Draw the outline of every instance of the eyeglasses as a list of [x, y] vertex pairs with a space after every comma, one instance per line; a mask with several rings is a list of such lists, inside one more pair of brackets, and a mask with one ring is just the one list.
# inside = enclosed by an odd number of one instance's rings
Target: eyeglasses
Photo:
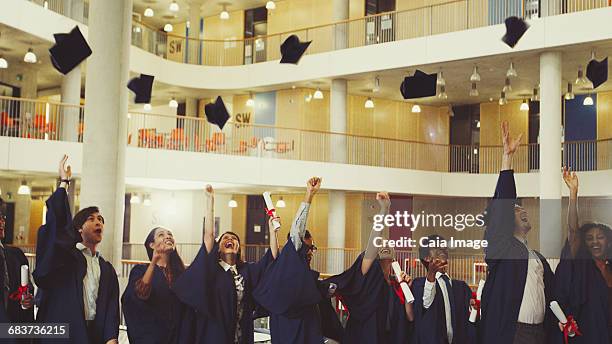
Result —
[[5, 215], [1, 214], [0, 214], [0, 220], [2, 221], [6, 221], [6, 217], [7, 218]]

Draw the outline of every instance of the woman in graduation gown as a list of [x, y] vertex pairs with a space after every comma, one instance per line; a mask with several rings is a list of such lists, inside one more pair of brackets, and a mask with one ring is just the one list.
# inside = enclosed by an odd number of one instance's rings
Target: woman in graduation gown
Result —
[[253, 293], [257, 303], [270, 312], [270, 330], [273, 343], [314, 344], [320, 344], [324, 342], [323, 336], [333, 336], [337, 341], [342, 337], [325, 330], [341, 328], [337, 316], [329, 317], [327, 323], [321, 324], [321, 314], [330, 310], [334, 313], [331, 303], [326, 307], [325, 301], [329, 302], [329, 284], [318, 282], [319, 273], [310, 268], [310, 263], [314, 249], [313, 240], [306, 228], [308, 214], [313, 197], [321, 187], [321, 179], [316, 176], [307, 180], [307, 191], [304, 202], [301, 203], [291, 227], [287, 242], [279, 256], [274, 255], [275, 260], [266, 270], [259, 285]]
[[125, 316], [129, 341], [134, 344], [144, 343], [151, 344], [173, 344], [178, 343], [179, 325], [185, 311], [185, 307], [178, 299], [171, 290], [173, 283], [186, 270], [183, 262], [176, 250], [175, 243], [172, 232], [168, 229], [161, 227], [156, 227], [150, 231], [144, 243], [150, 262], [149, 264], [141, 264], [134, 266], [130, 273], [128, 284], [122, 296], [122, 309]]
[[[391, 274], [391, 266], [394, 256], [393, 250], [389, 248], [377, 249], [373, 244], [376, 237], [381, 235], [373, 229], [371, 233], [366, 251], [362, 253], [348, 270], [340, 274], [326, 279], [327, 283], [334, 283], [337, 287], [335, 294], [348, 309], [349, 315], [342, 342], [349, 344], [370, 344], [407, 343], [411, 340], [412, 330], [412, 322], [414, 318], [412, 304], [405, 301], [400, 287], [395, 278]], [[388, 214], [390, 206], [390, 201], [388, 193], [378, 193], [376, 197], [381, 207], [381, 214]], [[410, 278], [402, 272], [401, 281], [411, 284]], [[388, 233], [388, 228], [383, 230]]]
[[252, 295], [266, 266], [272, 261], [272, 255], [269, 249], [257, 263], [244, 263], [241, 258], [241, 245], [239, 236], [232, 232], [224, 232], [216, 242], [214, 238], [214, 196], [212, 187], [207, 185], [205, 195], [207, 209], [206, 213], [205, 224], [204, 242], [193, 262], [177, 280], [172, 288], [179, 299], [195, 312], [191, 327], [186, 319], [183, 324], [179, 337], [180, 343], [217, 344], [249, 344], [254, 342], [253, 312], [256, 307]]
[[[586, 223], [579, 227], [577, 203], [578, 185], [578, 176], [564, 168], [563, 178], [570, 191], [568, 215], [568, 238], [561, 255], [561, 261], [556, 269], [555, 278], [555, 296], [566, 315], [572, 315], [576, 322], [582, 335], [571, 338], [568, 343], [584, 344], [599, 343], [612, 343], [612, 229], [607, 225], [596, 223]], [[559, 331], [556, 343], [563, 343], [563, 334]]]

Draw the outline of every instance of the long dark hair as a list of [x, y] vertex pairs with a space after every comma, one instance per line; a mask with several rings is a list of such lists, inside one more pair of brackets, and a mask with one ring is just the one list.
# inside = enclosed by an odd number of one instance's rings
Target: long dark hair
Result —
[[605, 249], [605, 258], [608, 263], [607, 265], [608, 269], [612, 269], [612, 228], [606, 224], [593, 222], [589, 222], [584, 224], [578, 229], [578, 233], [580, 240], [580, 247], [577, 255], [581, 258], [593, 258], [587, 246], [586, 241], [586, 236], [587, 232], [595, 228], [600, 228], [603, 232], [607, 239], [608, 245]]
[[[169, 254], [169, 267], [171, 270], [175, 280], [185, 271], [185, 265], [175, 249]], [[150, 247], [150, 243], [153, 243], [155, 240], [155, 234], [158, 229], [167, 229], [163, 227], [154, 227], [149, 233], [145, 240], [144, 245], [146, 249], [149, 260], [152, 260], [154, 250]]]
[[[217, 243], [220, 249], [221, 238], [222, 239], [226, 234], [230, 234], [233, 235], [237, 238], [239, 245], [239, 247], [236, 260], [236, 266], [240, 266], [245, 263], [242, 259], [241, 252], [242, 247], [239, 235], [233, 232], [229, 231], [227, 231], [220, 235], [217, 241]], [[222, 260], [221, 259], [221, 253], [219, 249], [218, 254], [218, 259]]]

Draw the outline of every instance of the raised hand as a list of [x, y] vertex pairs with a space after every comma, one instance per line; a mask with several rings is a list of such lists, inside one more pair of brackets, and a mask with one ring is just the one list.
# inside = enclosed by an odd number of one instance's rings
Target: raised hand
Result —
[[563, 179], [565, 183], [571, 191], [577, 191], [579, 186], [579, 182], [578, 177], [575, 172], [571, 172], [571, 169], [566, 168], [568, 167], [563, 167], [562, 172], [563, 170]]
[[317, 193], [319, 190], [321, 186], [322, 180], [320, 177], [311, 177], [307, 182], [307, 192], [313, 194], [313, 195]]
[[71, 170], [71, 166], [66, 164], [68, 157], [67, 155], [64, 155], [59, 164], [59, 175], [61, 180], [70, 180], [72, 176]]
[[410, 288], [412, 285], [412, 280], [411, 276], [407, 275], [404, 271], [401, 271], [400, 274], [400, 283], [402, 282], [406, 282]]
[[435, 259], [430, 262], [429, 263], [427, 275], [427, 279], [430, 283], [435, 281], [435, 277], [437, 272], [443, 272], [449, 264], [447, 262], [439, 259]]
[[521, 133], [517, 138], [513, 139], [510, 136], [509, 125], [507, 121], [503, 121], [501, 127], [502, 135], [502, 139], [504, 150], [504, 155], [511, 155], [515, 153], [520, 144], [523, 135]]
[[268, 224], [270, 232], [275, 231], [273, 232], [277, 232], [279, 231], [281, 227], [280, 227], [277, 229], [275, 229], [273, 222], [274, 221], [278, 221], [279, 224], [281, 224], [281, 220], [280, 217], [276, 216], [276, 217], [269, 216], [268, 220]]
[[376, 200], [377, 200], [380, 207], [382, 211], [388, 211], [390, 207], [391, 203], [389, 194], [386, 192], [380, 192], [376, 194]]

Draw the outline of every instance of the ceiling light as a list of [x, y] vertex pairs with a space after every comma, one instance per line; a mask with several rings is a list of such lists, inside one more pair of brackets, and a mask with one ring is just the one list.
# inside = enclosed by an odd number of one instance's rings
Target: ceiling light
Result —
[[506, 77], [510, 78], [513, 77], [517, 77], [517, 72], [512, 61], [510, 63], [509, 69], [507, 70]]
[[571, 100], [575, 98], [575, 94], [573, 92], [573, 84], [570, 82], [568, 82], [567, 88], [567, 92], [564, 97], [566, 101], [567, 100]]
[[504, 91], [502, 91], [501, 94], [500, 98], [498, 103], [500, 104], [498, 105], [506, 105], [507, 103], [506, 95]]
[[372, 99], [371, 100], [371, 96], [370, 98], [369, 96], [365, 102], [364, 107], [369, 109], [374, 108], [374, 103]]
[[411, 110], [412, 113], [420, 113], [421, 111], [421, 109], [419, 105], [418, 104], [414, 104]]
[[174, 0], [173, 0], [171, 4], [169, 6], [169, 10], [172, 12], [178, 12], [180, 8], [179, 7], [178, 3]]
[[238, 205], [236, 201], [232, 199], [228, 202], [228, 207], [232, 208], [236, 208]]
[[139, 26], [135, 26], [134, 28], [134, 32], [137, 33], [141, 33], [141, 27]]
[[538, 101], [540, 100], [538, 87], [535, 87], [533, 90], [533, 95], [532, 93], [531, 101]]
[[477, 88], [477, 84], [476, 82], [472, 82], [471, 84], [471, 88], [469, 94], [471, 96], [478, 96], [479, 94], [479, 92]]
[[144, 196], [143, 205], [149, 207], [147, 206], [151, 206], [152, 203], [150, 194], [145, 194]]
[[584, 97], [583, 105], [588, 106], [592, 106], [594, 103], [592, 96], [589, 94], [585, 99]]
[[166, 23], [163, 29], [166, 32], [171, 32], [173, 31], [173, 27], [171, 23], [167, 23], [167, 25]]
[[305, 96], [305, 100], [306, 102], [310, 102], [311, 101], [313, 97], [311, 93], [309, 93], [309, 94]]
[[324, 97], [322, 92], [318, 87], [317, 89], [314, 93], [313, 98], [316, 99], [323, 99]]
[[437, 79], [436, 84], [439, 86], [445, 86], [445, 80], [443, 76], [443, 72], [441, 70], [437, 75]]
[[476, 126], [478, 128], [482, 127], [481, 126], [481, 125], [480, 121], [477, 121]]
[[448, 97], [447, 93], [445, 91], [445, 86], [441, 86], [440, 89], [440, 93], [438, 94], [438, 98], [443, 99], [447, 99]]
[[24, 56], [24, 62], [28, 63], [32, 63], [32, 64], [37, 62], [37, 57], [33, 51], [32, 47], [31, 49], [30, 47], [27, 52]]
[[470, 77], [470, 81], [473, 82], [477, 82], [481, 81], [481, 77], [479, 73], [478, 72], [478, 67], [474, 65], [472, 74]]
[[171, 108], [178, 108], [178, 103], [174, 97], [169, 101], [168, 106]]
[[8, 68], [8, 63], [6, 59], [4, 59], [0, 54], [0, 69], [4, 69]]
[[223, 9], [219, 15], [220, 19], [224, 20], [228, 20], [230, 17], [229, 13], [226, 8], [226, 5], [223, 5]]
[[150, 103], [148, 103], [144, 104], [144, 108], [143, 106], [144, 111], [151, 111], [152, 107]]
[[246, 106], [251, 107], [252, 107], [256, 104], [255, 103], [254, 99], [250, 96], [247, 100], [246, 102]]
[[31, 190], [26, 181], [24, 180], [23, 179], [20, 186], [18, 189], [17, 193], [20, 195], [29, 195], [31, 194]]
[[140, 204], [141, 202], [140, 196], [136, 193], [132, 193], [130, 199], [130, 204]]
[[44, 9], [48, 9], [48, 1], [46, 0], [43, 2], [43, 7]]
[[526, 99], [525, 98], [520, 106], [520, 111], [529, 111], [529, 105]]
[[147, 17], [152, 17], [154, 16], [154, 12], [152, 8], [148, 7], [147, 7], [144, 12], [144, 16]]
[[272, 10], [276, 9], [276, 5], [274, 1], [270, 0], [271, 1], [267, 1], [266, 6], [265, 6], [267, 10]]
[[282, 195], [277, 202], [275, 206], [277, 208], [285, 208], [286, 206], [286, 204], [282, 197]]
[[506, 78], [505, 80], [505, 84], [503, 88], [503, 91], [506, 92], [512, 92], [512, 88], [511, 83], [509, 78]]
[[580, 86], [588, 83], [588, 81], [585, 77], [583, 71], [582, 66], [579, 66], [578, 71], [578, 75], [575, 81], [575, 84]]

